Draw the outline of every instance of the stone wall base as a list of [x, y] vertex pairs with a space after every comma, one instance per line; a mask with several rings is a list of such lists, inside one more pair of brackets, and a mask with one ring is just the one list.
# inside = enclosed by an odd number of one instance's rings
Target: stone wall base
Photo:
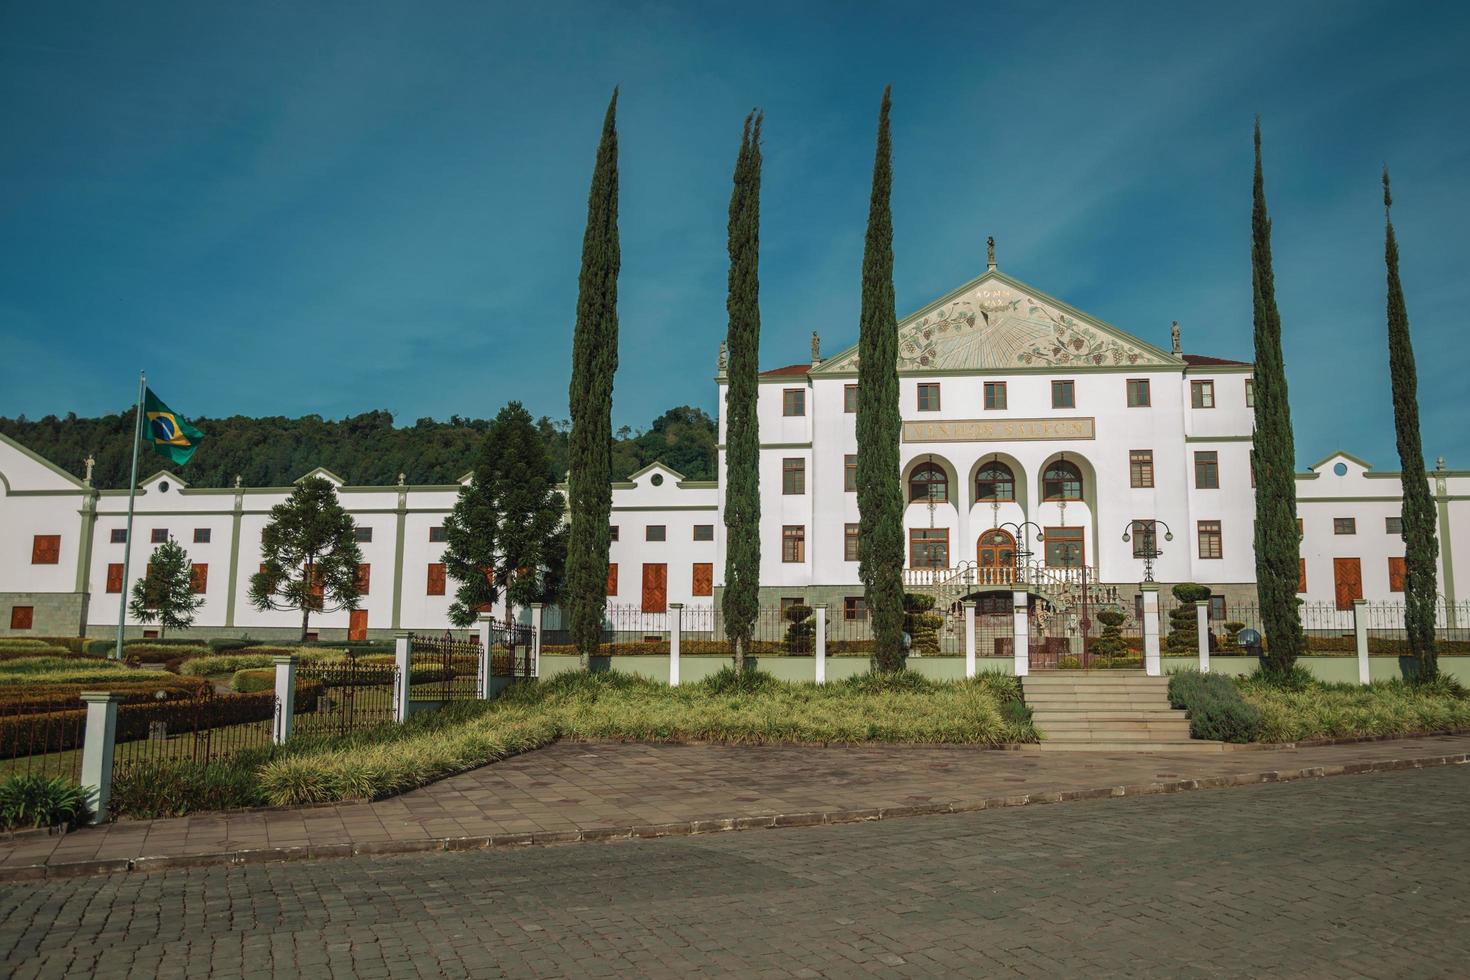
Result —
[[[0, 636], [11, 637], [44, 636], [78, 636], [83, 627], [88, 596], [84, 593], [31, 593], [11, 592], [0, 594]], [[33, 611], [32, 628], [28, 630], [10, 630], [12, 609], [17, 606], [30, 606]]]

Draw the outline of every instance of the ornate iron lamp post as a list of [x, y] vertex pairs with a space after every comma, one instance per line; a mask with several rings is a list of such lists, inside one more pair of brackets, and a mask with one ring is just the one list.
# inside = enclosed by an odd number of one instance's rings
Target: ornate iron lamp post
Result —
[[1016, 574], [1015, 580], [1019, 582], [1024, 581], [1023, 572], [1025, 560], [1031, 557], [1033, 553], [1029, 548], [1026, 533], [1026, 528], [1035, 529], [1037, 542], [1041, 542], [1044, 536], [1041, 527], [1034, 522], [1027, 520], [1019, 523], [1009, 522], [998, 525], [997, 530], [1006, 530], [1013, 534], [1017, 545], [1014, 555], [1014, 559]]
[[1155, 559], [1161, 556], [1162, 550], [1158, 547], [1157, 536], [1157, 529], [1161, 524], [1164, 529], [1164, 541], [1172, 541], [1173, 537], [1172, 532], [1167, 523], [1161, 520], [1129, 521], [1121, 538], [1126, 544], [1132, 540], [1132, 534], [1136, 531], [1139, 536], [1139, 543], [1134, 549], [1134, 557], [1144, 559], [1144, 582], [1154, 582], [1153, 567]]

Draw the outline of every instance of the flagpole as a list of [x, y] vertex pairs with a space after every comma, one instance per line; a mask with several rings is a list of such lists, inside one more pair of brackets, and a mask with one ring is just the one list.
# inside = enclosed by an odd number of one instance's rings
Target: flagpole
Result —
[[130, 557], [133, 545], [134, 506], [137, 482], [138, 460], [145, 387], [145, 373], [140, 371], [139, 386], [135, 412], [135, 429], [132, 450], [132, 458], [127, 517], [122, 582], [122, 593], [119, 600], [119, 609], [114, 659], [121, 660], [123, 656], [125, 621], [128, 592]]

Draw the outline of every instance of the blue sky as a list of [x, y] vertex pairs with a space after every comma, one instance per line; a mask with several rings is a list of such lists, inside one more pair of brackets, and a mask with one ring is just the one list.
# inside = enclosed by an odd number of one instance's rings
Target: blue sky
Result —
[[742, 115], [755, 105], [766, 111], [762, 252], [763, 365], [802, 361], [814, 328], [831, 354], [854, 340], [876, 106], [884, 83], [894, 83], [896, 289], [902, 315], [981, 272], [985, 236], [997, 237], [1001, 269], [1146, 339], [1166, 345], [1169, 320], [1181, 320], [1186, 351], [1251, 358], [1249, 250], [1250, 121], [1263, 114], [1278, 286], [1301, 463], [1342, 447], [1396, 470], [1385, 360], [1380, 165], [1393, 167], [1406, 294], [1418, 353], [1426, 455], [1470, 468], [1463, 362], [1470, 216], [1469, 5], [1461, 3], [782, 3], [260, 3], [0, 4], [0, 415], [115, 412], [130, 402], [139, 367], [174, 408], [189, 414], [350, 414], [383, 406], [405, 425], [422, 416], [488, 416], [513, 397], [536, 413], [564, 418], [580, 244], [597, 131], [611, 86], [620, 84], [623, 256], [615, 424], [642, 425], [675, 403], [716, 409], [711, 373], [725, 326], [725, 213]]

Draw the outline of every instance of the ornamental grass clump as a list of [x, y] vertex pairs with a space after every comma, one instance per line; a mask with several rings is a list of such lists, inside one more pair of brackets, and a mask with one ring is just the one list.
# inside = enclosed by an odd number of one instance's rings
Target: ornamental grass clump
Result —
[[1311, 683], [1297, 688], [1284, 688], [1253, 677], [1238, 684], [1242, 698], [1259, 710], [1262, 720], [1261, 741], [1278, 742], [1335, 737], [1403, 735], [1470, 729], [1470, 695], [1457, 683], [1446, 679], [1430, 684], [1410, 684], [1401, 680], [1381, 681], [1368, 685]]

